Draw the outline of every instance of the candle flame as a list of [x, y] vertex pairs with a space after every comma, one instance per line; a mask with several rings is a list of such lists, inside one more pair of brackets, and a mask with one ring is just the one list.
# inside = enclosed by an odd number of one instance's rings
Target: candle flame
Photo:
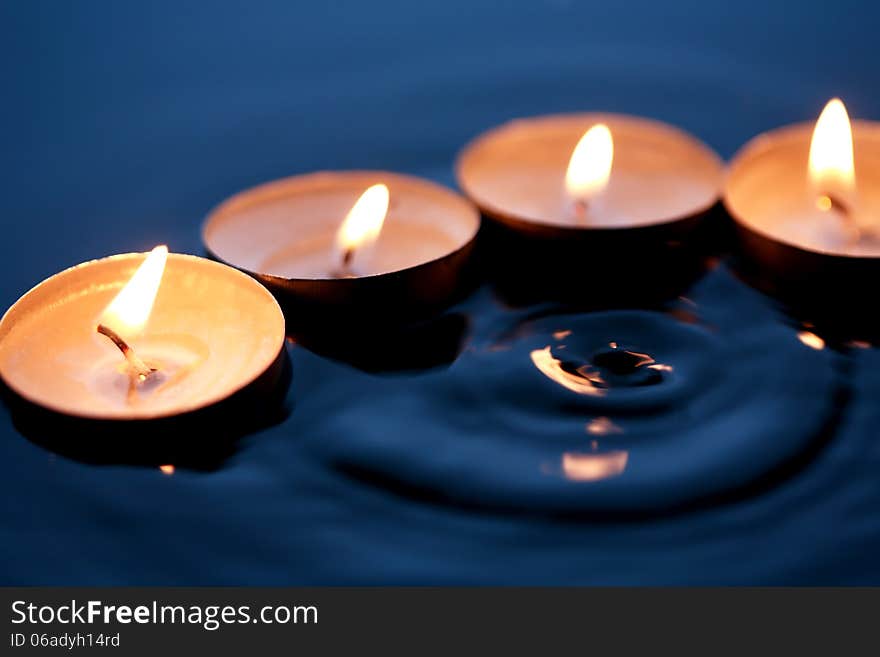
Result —
[[337, 233], [336, 244], [342, 253], [351, 252], [357, 249], [366, 249], [375, 242], [379, 235], [387, 213], [389, 202], [389, 188], [383, 184], [377, 184], [368, 188], [360, 197], [348, 213]]
[[150, 252], [129, 281], [109, 304], [101, 316], [99, 323], [128, 338], [138, 334], [144, 327], [150, 315], [165, 267], [168, 253], [168, 246], [161, 245], [156, 247]]
[[596, 124], [586, 131], [577, 144], [570, 159], [565, 179], [566, 190], [571, 197], [579, 201], [587, 201], [595, 197], [605, 189], [608, 183], [612, 166], [614, 151], [612, 135], [607, 125], [603, 124]]
[[850, 121], [845, 106], [839, 98], [833, 98], [826, 105], [816, 123], [812, 136], [809, 153], [809, 178], [817, 193], [817, 207], [826, 211], [832, 209], [834, 197], [842, 197], [845, 202], [855, 189], [855, 178], [852, 134]]
[[562, 469], [565, 476], [568, 480], [583, 482], [597, 481], [620, 475], [626, 470], [629, 454], [625, 449], [601, 453], [583, 453], [565, 452], [562, 457]]

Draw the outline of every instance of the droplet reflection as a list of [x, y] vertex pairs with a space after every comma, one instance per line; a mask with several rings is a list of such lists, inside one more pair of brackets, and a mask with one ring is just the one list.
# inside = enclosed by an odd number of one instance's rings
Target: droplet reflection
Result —
[[582, 395], [601, 396], [605, 394], [604, 388], [599, 387], [602, 383], [600, 379], [591, 379], [583, 371], [568, 371], [560, 360], [555, 358], [551, 352], [551, 346], [541, 349], [533, 350], [530, 355], [533, 363], [544, 375], [569, 390]]
[[[609, 342], [608, 348], [595, 353], [589, 358], [578, 357], [574, 354], [568, 355], [564, 359], [554, 356], [553, 350], [566, 350], [567, 344], [548, 345], [542, 349], [535, 349], [530, 352], [530, 358], [537, 369], [550, 379], [569, 390], [583, 395], [602, 396], [608, 388], [655, 385], [662, 382], [665, 375], [673, 371], [672, 366], [658, 362], [649, 354], [621, 348], [617, 342]], [[568, 337], [572, 331], [556, 331], [553, 336], [558, 340]]]
[[599, 417], [592, 420], [586, 424], [586, 432], [591, 435], [602, 435], [619, 434], [623, 433], [623, 429], [610, 420], [608, 417]]

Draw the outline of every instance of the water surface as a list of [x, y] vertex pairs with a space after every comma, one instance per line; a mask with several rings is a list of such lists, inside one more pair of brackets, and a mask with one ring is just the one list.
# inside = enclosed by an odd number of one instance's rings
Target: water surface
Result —
[[[543, 303], [510, 309], [485, 285], [455, 308], [428, 340], [448, 340], [440, 357], [393, 357], [393, 374], [289, 345], [293, 374], [283, 418], [213, 455], [208, 468], [86, 463], [30, 442], [0, 409], [4, 504], [0, 526], [0, 579], [7, 584], [406, 584], [459, 583], [724, 584], [879, 583], [880, 358], [874, 348], [820, 345], [803, 326], [744, 284], [722, 262], [666, 304], [582, 312]], [[837, 3], [832, 16], [823, 3], [705, 3], [481, 2], [422, 4], [385, 0], [375, 3], [216, 2], [198, 9], [164, 1], [138, 5], [11, 3], [3, 7], [4, 143], [0, 159], [3, 238], [0, 306], [5, 308], [34, 283], [70, 264], [167, 242], [174, 251], [200, 252], [199, 221], [223, 197], [264, 180], [322, 168], [378, 167], [416, 174], [452, 185], [451, 163], [460, 145], [482, 130], [515, 116], [585, 109], [638, 113], [675, 123], [701, 137], [725, 157], [752, 135], [785, 122], [811, 119], [832, 94], [844, 96], [854, 116], [878, 118], [876, 8], [853, 1]], [[608, 360], [611, 343], [642, 358]], [[418, 356], [419, 336], [399, 347]]]

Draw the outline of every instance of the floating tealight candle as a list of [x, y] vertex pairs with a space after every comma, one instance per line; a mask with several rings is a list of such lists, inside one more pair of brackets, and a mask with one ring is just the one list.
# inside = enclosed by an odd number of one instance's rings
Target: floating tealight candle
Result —
[[745, 145], [732, 159], [723, 201], [740, 227], [768, 240], [818, 254], [834, 256], [879, 258], [880, 251], [880, 123], [858, 121], [852, 126], [842, 101], [835, 98], [828, 102], [815, 125], [801, 124], [785, 127], [760, 135]]
[[736, 223], [746, 261], [766, 286], [787, 296], [808, 297], [819, 304], [846, 302], [857, 285], [880, 273], [880, 122], [850, 121], [843, 103], [836, 98], [829, 101], [815, 125], [803, 123], [777, 129], [754, 138], [735, 155], [730, 165], [724, 192], [724, 204]]
[[[489, 219], [487, 235], [495, 240], [490, 271], [505, 299], [514, 303], [537, 301], [549, 296], [603, 305], [676, 295], [703, 266], [702, 228], [713, 224], [701, 221], [716, 207], [721, 187], [722, 161], [711, 149], [681, 130], [655, 121], [625, 115], [588, 113], [548, 116], [512, 121], [479, 136], [462, 150], [455, 169], [459, 185]], [[583, 285], [585, 280], [602, 281], [602, 285]]]
[[717, 155], [695, 138], [671, 126], [641, 118], [611, 114], [571, 114], [516, 120], [484, 133], [464, 148], [457, 162], [456, 172], [460, 186], [487, 216], [516, 230], [550, 234], [639, 228], [679, 222], [698, 217], [714, 206], [719, 196], [722, 165]]
[[100, 420], [148, 420], [180, 415], [218, 403], [257, 380], [280, 356], [284, 338], [284, 319], [274, 298], [257, 282], [230, 267], [198, 257], [169, 253], [163, 245], [148, 254], [125, 254], [84, 263], [54, 275], [21, 297], [0, 320], [0, 375], [9, 388], [27, 401], [63, 415]]
[[381, 319], [405, 313], [416, 315], [444, 305], [454, 296], [479, 226], [479, 213], [470, 203], [447, 189], [419, 178], [384, 172], [354, 171], [316, 173], [276, 181], [239, 193], [214, 209], [203, 226], [203, 240], [210, 254], [254, 276], [266, 284], [286, 304], [308, 312], [295, 314], [297, 321], [327, 314], [369, 312], [362, 318]]

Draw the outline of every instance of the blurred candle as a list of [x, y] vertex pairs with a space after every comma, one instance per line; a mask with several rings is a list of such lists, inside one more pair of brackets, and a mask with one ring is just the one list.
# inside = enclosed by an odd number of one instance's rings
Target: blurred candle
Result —
[[465, 199], [434, 183], [409, 176], [378, 171], [316, 172], [272, 182], [236, 194], [211, 212], [203, 227], [203, 240], [211, 255], [248, 273], [265, 283], [286, 305], [306, 303], [290, 316], [293, 321], [315, 320], [338, 314], [368, 312], [370, 320], [413, 309], [422, 310], [444, 306], [452, 297], [459, 284], [479, 226], [479, 213]]
[[740, 227], [763, 238], [819, 254], [847, 257], [880, 257], [880, 123], [860, 121], [852, 125], [842, 102], [836, 98], [829, 101], [815, 124], [801, 124], [778, 129], [758, 136], [743, 147], [732, 160], [724, 194], [725, 205]]
[[722, 165], [720, 159], [704, 144], [674, 127], [642, 118], [613, 114], [576, 114], [538, 117], [513, 121], [482, 134], [464, 148], [457, 161], [456, 172], [460, 186], [488, 217], [518, 231], [566, 234], [575, 231], [640, 228], [672, 223], [705, 213], [716, 204], [720, 188]]
[[880, 122], [850, 121], [844, 104], [836, 98], [828, 102], [815, 124], [805, 123], [788, 126], [759, 135], [743, 146], [730, 162], [722, 201], [736, 225], [743, 274], [755, 285], [784, 301], [796, 315], [852, 336], [875, 336], [880, 327], [871, 306], [863, 301], [863, 286], [880, 277]]

